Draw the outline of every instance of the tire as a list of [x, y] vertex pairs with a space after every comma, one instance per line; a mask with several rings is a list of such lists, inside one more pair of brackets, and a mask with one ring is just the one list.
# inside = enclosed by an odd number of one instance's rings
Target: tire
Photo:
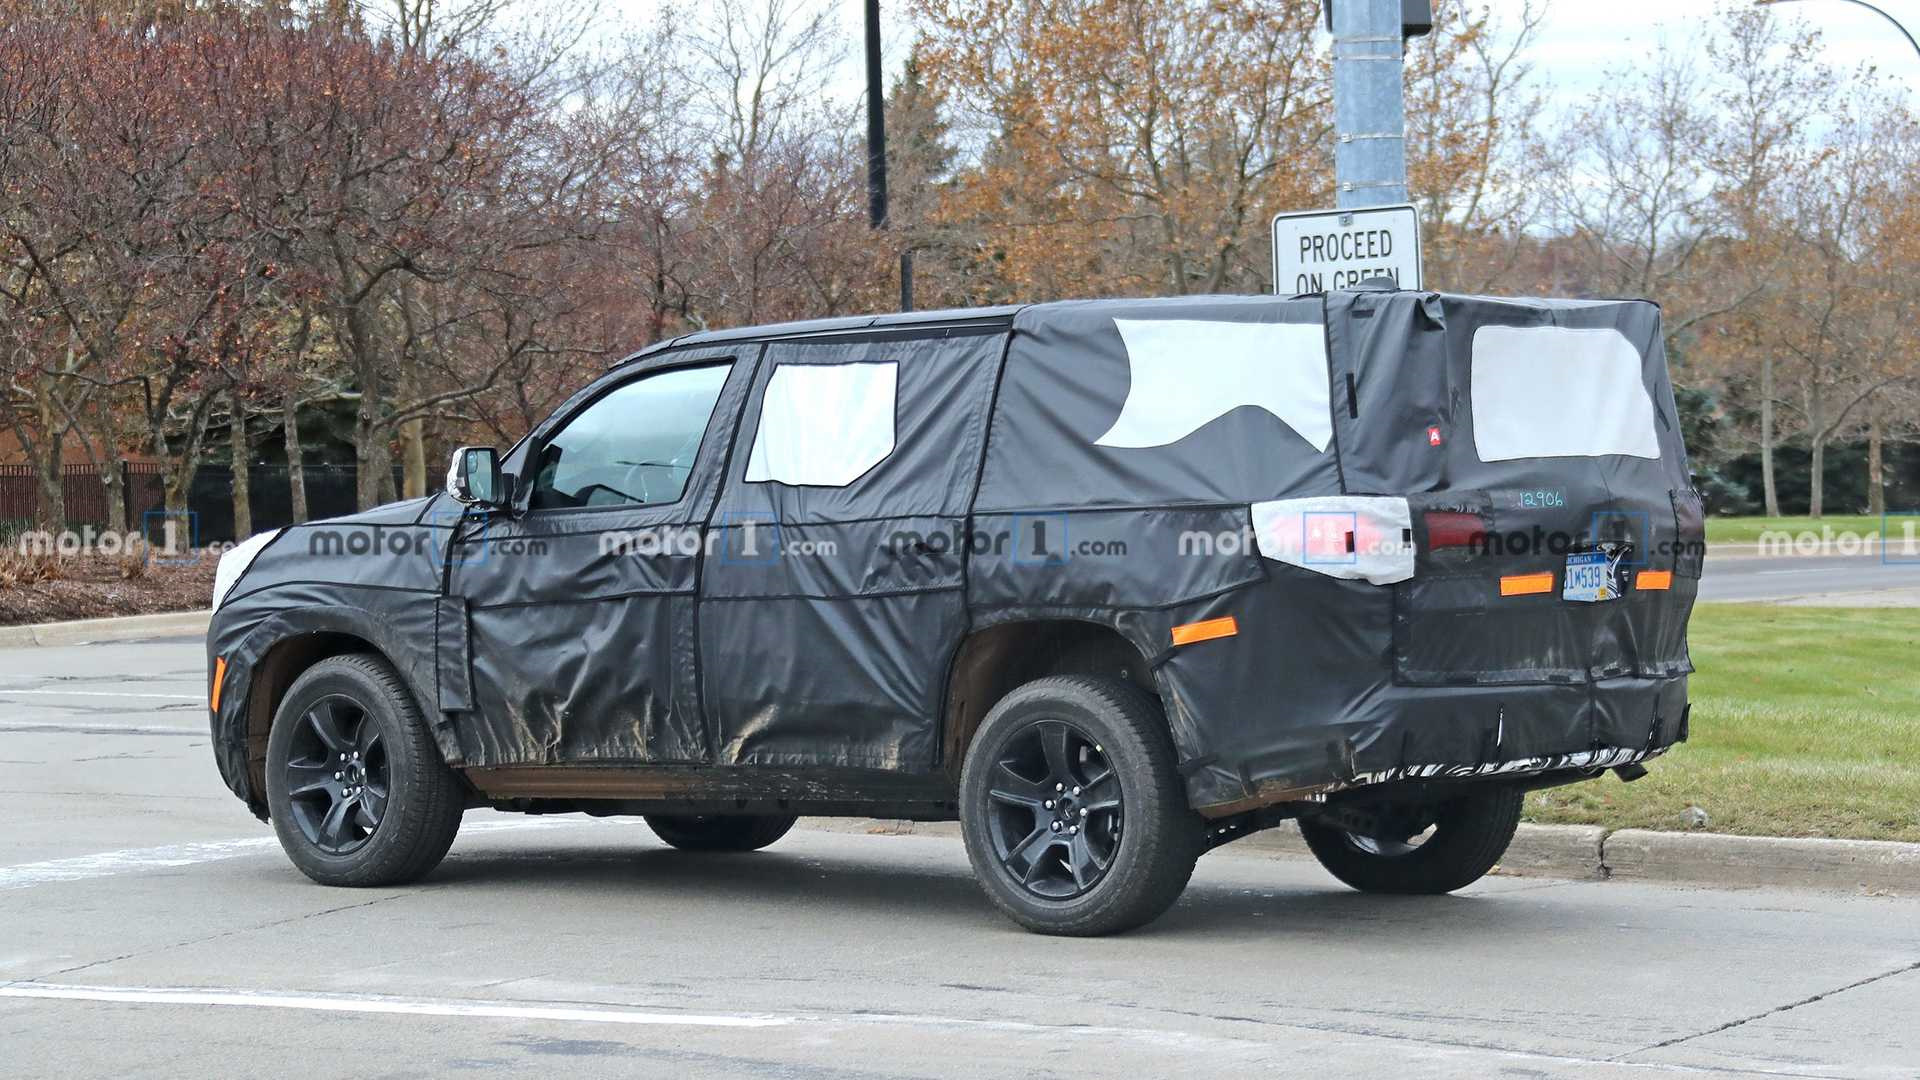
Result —
[[660, 840], [677, 849], [700, 852], [749, 852], [769, 846], [784, 836], [797, 821], [797, 815], [676, 815], [650, 814], [643, 818]]
[[1423, 809], [1423, 819], [1432, 818], [1432, 833], [1416, 845], [1371, 840], [1332, 826], [1305, 819], [1299, 823], [1304, 839], [1323, 867], [1347, 885], [1364, 892], [1409, 895], [1434, 895], [1452, 892], [1479, 880], [1497, 864], [1513, 839], [1521, 814], [1525, 792], [1515, 786], [1489, 786]]
[[412, 696], [390, 665], [376, 655], [352, 654], [324, 659], [295, 680], [277, 711], [268, 740], [266, 767], [268, 811], [281, 845], [294, 865], [314, 881], [329, 886], [367, 887], [396, 885], [418, 880], [441, 862], [459, 829], [466, 801], [464, 787], [442, 758]]
[[1204, 824], [1188, 806], [1168, 728], [1158, 703], [1130, 685], [1114, 678], [1072, 675], [1041, 678], [1017, 688], [995, 705], [978, 730], [966, 755], [960, 785], [961, 825], [970, 861], [985, 892], [1002, 911], [1030, 932], [1095, 937], [1137, 928], [1164, 913], [1185, 889], [1204, 846]]

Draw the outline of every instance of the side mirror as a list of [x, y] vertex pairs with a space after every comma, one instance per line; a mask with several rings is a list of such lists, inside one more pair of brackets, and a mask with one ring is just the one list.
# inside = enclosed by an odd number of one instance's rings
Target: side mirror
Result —
[[498, 507], [505, 505], [497, 449], [490, 447], [467, 446], [458, 448], [453, 452], [447, 475], [446, 490], [450, 497], [462, 504]]

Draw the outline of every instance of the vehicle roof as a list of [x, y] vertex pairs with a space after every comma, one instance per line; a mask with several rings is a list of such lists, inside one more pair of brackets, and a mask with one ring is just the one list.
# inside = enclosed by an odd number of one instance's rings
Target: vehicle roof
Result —
[[[1136, 311], [1145, 308], [1268, 302], [1317, 298], [1318, 294], [1290, 298], [1268, 294], [1201, 294], [1169, 297], [1115, 297], [895, 313], [833, 317], [696, 332], [659, 342], [623, 357], [612, 366], [617, 367], [671, 350], [731, 342], [784, 340], [834, 334], [948, 326], [1011, 326], [1015, 317], [1023, 312], [1038, 314], [1057, 309], [1115, 308]], [[1482, 297], [1443, 293], [1455, 297], [1510, 305], [1560, 308], [1648, 302], [1643, 300], [1602, 298]], [[1345, 291], [1376, 292], [1395, 290], [1363, 288]]]
[[1012, 317], [1028, 305], [1000, 305], [994, 306], [824, 318], [697, 332], [662, 341], [623, 358], [620, 364], [636, 361], [669, 350], [747, 340], [772, 340], [851, 332], [946, 325], [1011, 325]]

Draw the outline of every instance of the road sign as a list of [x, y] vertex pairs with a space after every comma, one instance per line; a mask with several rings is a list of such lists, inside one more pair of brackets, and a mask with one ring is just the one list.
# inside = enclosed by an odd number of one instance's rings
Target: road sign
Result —
[[1352, 288], [1373, 278], [1389, 278], [1405, 289], [1423, 289], [1419, 224], [1416, 210], [1411, 204], [1348, 210], [1309, 211], [1277, 214], [1272, 223], [1275, 292], [1280, 296]]

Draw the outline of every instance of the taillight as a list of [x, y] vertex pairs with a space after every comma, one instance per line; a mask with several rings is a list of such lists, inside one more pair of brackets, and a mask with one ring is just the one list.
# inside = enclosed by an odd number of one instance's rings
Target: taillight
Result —
[[1411, 513], [1406, 498], [1389, 496], [1318, 496], [1253, 503], [1250, 507], [1251, 522], [1260, 555], [1326, 576], [1389, 585], [1412, 578], [1415, 559], [1411, 535]]
[[1473, 513], [1440, 511], [1426, 511], [1423, 516], [1427, 535], [1427, 544], [1430, 549], [1474, 547], [1483, 546], [1488, 532], [1486, 522], [1481, 516]]

